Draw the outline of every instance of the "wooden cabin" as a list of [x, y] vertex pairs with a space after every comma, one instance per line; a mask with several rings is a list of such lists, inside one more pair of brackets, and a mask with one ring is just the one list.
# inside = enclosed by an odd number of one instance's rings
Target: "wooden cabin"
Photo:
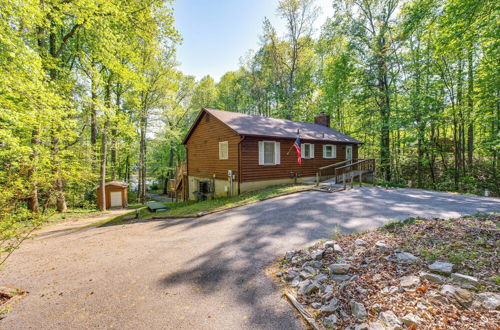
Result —
[[[199, 194], [212, 195], [233, 195], [274, 185], [308, 181], [314, 181], [320, 168], [348, 160], [356, 160], [358, 156], [358, 148], [360, 141], [331, 129], [329, 115], [322, 114], [315, 118], [315, 123], [293, 121], [205, 108], [199, 114], [183, 141], [187, 151], [187, 196], [194, 200]], [[298, 134], [301, 140], [302, 164], [298, 164], [297, 153], [293, 146]]]
[[[112, 181], [105, 184], [106, 202], [106, 209], [113, 208], [126, 208], [128, 205], [128, 188], [129, 184], [125, 182], [119, 181]], [[102, 193], [100, 187], [97, 187], [97, 201], [99, 209], [101, 209], [102, 197]]]

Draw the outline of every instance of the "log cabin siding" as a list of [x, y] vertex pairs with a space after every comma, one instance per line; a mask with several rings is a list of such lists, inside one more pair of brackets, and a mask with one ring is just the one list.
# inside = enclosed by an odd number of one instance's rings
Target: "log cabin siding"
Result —
[[[213, 116], [203, 112], [186, 143], [187, 149], [187, 170], [189, 176], [212, 178], [213, 174], [219, 179], [227, 179], [227, 171], [232, 170], [236, 173], [238, 169], [238, 145], [240, 138], [232, 129]], [[219, 160], [219, 142], [228, 141], [228, 160]]]
[[[293, 145], [294, 139], [281, 139], [265, 137], [254, 137], [246, 136], [241, 143], [241, 182], [290, 178], [296, 174], [300, 177], [308, 177], [315, 176], [320, 167], [343, 161], [345, 160], [345, 145], [352, 145], [353, 160], [358, 158], [358, 146], [355, 144], [348, 144], [336, 142], [325, 142], [302, 140], [301, 143], [310, 143], [314, 144], [315, 153], [313, 159], [302, 159], [302, 165], [297, 164], [297, 155], [294, 148], [290, 149]], [[280, 142], [280, 152], [281, 156], [279, 165], [259, 165], [259, 156], [258, 141], [273, 141]], [[331, 158], [327, 159], [323, 158], [323, 145], [327, 144], [336, 145], [336, 158]]]

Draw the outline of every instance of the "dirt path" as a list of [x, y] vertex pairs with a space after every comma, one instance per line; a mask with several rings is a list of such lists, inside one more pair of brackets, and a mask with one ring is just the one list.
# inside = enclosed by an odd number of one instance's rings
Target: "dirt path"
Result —
[[411, 189], [388, 190], [370, 187], [363, 187], [332, 194], [310, 191], [276, 198], [195, 219], [140, 221], [103, 227], [87, 227], [41, 235], [25, 244], [14, 254], [0, 274], [0, 285], [30, 291], [0, 322], [0, 329], [82, 329], [87, 328], [152, 329], [298, 329], [302, 327], [288, 303], [282, 298], [279, 289], [265, 274], [265, 269], [288, 250], [307, 246], [319, 239], [328, 237], [337, 231], [350, 232], [371, 229], [393, 220], [416, 216], [449, 218], [465, 214], [500, 210], [500, 199], [440, 193]]

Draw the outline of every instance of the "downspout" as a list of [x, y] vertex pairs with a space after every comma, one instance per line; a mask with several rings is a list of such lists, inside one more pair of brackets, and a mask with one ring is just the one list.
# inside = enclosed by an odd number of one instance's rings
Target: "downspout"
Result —
[[241, 143], [245, 138], [245, 136], [240, 136], [240, 140], [238, 143], [238, 194], [239, 196], [241, 192], [240, 189], [240, 185], [242, 181], [241, 168]]

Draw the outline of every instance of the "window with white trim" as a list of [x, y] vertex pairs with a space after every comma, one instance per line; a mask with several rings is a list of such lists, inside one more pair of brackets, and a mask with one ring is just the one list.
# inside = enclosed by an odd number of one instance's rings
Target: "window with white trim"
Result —
[[259, 141], [258, 145], [259, 147], [259, 165], [276, 165], [280, 164], [280, 143], [273, 141]]
[[219, 142], [219, 159], [222, 160], [227, 160], [228, 158], [228, 141], [222, 141], [224, 142]]
[[329, 159], [332, 158], [336, 158], [336, 145], [323, 145], [323, 158]]
[[301, 157], [304, 159], [309, 159], [314, 158], [314, 144], [308, 143], [302, 143], [301, 146]]

